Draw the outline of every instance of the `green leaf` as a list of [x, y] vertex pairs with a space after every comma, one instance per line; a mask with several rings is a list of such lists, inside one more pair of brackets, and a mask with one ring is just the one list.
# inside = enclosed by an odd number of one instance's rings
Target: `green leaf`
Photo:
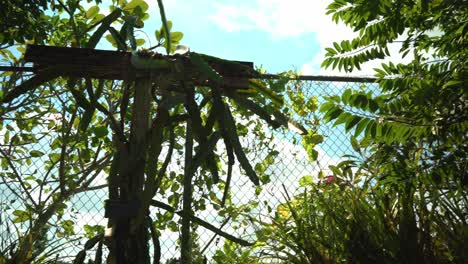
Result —
[[148, 6], [144, 0], [133, 0], [131, 1], [123, 7], [123, 10], [128, 11], [130, 11], [138, 7], [140, 7], [142, 11], [147, 11], [145, 10], [149, 7]]
[[65, 220], [61, 222], [61, 226], [64, 230], [64, 233], [67, 235], [73, 235], [74, 233], [74, 222], [70, 220]]
[[107, 136], [108, 134], [108, 130], [106, 126], [97, 126], [93, 128], [94, 131], [93, 131], [97, 138], [102, 138]]
[[356, 94], [358, 95], [352, 96], [350, 98], [350, 102], [357, 107], [364, 109], [367, 107], [368, 101], [367, 97], [365, 95], [361, 94]]
[[341, 48], [337, 42], [333, 42], [333, 45], [337, 52], [341, 53]]
[[337, 54], [335, 50], [331, 48], [328, 47], [324, 49], [327, 51], [326, 57], [327, 55], [327, 57], [329, 56], [333, 56]]
[[318, 157], [318, 151], [314, 149], [308, 149], [307, 153], [308, 153], [309, 160], [312, 162], [316, 161]]
[[336, 119], [334, 123], [333, 122], [333, 127], [335, 127], [340, 124], [349, 122], [353, 116], [349, 113], [345, 112], [342, 112]]
[[33, 150], [29, 152], [30, 156], [33, 157], [40, 157], [44, 155], [44, 153], [38, 150]]
[[[166, 38], [164, 27], [164, 25], [162, 25], [159, 31], [161, 36], [161, 38]], [[170, 32], [172, 29], [173, 24], [171, 20], [167, 20], [167, 25]]]
[[360, 146], [357, 140], [354, 136], [351, 136], [350, 139], [351, 144], [353, 149], [357, 152], [361, 151], [360, 150]]
[[51, 162], [55, 163], [56, 162], [60, 159], [60, 154], [58, 153], [51, 153], [50, 152], [49, 157], [51, 161]]
[[96, 14], [90, 23], [92, 24], [95, 24], [99, 22], [105, 18], [105, 15], [103, 14], [97, 14], [97, 16]]
[[322, 135], [316, 134], [315, 134], [308, 138], [310, 139], [307, 141], [315, 145], [322, 143], [324, 139]]
[[364, 118], [357, 124], [354, 135], [356, 137], [360, 135], [361, 133], [366, 127], [370, 120], [368, 118]]
[[109, 34], [105, 36], [105, 38], [114, 48], [118, 48], [118, 45], [114, 38], [111, 34]]
[[360, 121], [361, 121], [362, 117], [358, 116], [353, 116], [351, 120], [346, 123], [345, 127], [345, 131], [347, 132], [351, 129]]
[[178, 230], [178, 227], [176, 223], [173, 221], [169, 221], [167, 225], [167, 227], [170, 231], [175, 232], [179, 231]]
[[369, 110], [374, 113], [379, 109], [379, 107], [376, 101], [372, 99], [369, 99], [368, 102], [369, 106]]
[[331, 171], [332, 171], [335, 176], [343, 176], [343, 174], [339, 169], [338, 167], [333, 165], [330, 165], [328, 166]]
[[352, 93], [352, 90], [350, 89], [346, 89], [344, 93], [343, 91], [342, 97], [341, 95], [342, 101], [344, 104], [348, 104], [350, 97]]
[[335, 107], [335, 106], [333, 102], [326, 101], [328, 102], [323, 103], [320, 107], [319, 111], [323, 113], [328, 112], [331, 108]]
[[305, 175], [307, 176], [303, 176], [299, 181], [299, 186], [302, 187], [303, 187], [313, 184], [313, 177], [310, 175]]
[[16, 217], [13, 219], [13, 223], [19, 223], [24, 222], [30, 219], [30, 218], [29, 214], [25, 211], [19, 210], [14, 210], [12, 214]]
[[8, 159], [6, 158], [2, 158], [1, 161], [1, 166], [3, 170], [7, 170], [9, 166], [8, 161]]
[[98, 14], [100, 10], [99, 6], [93, 6], [86, 11], [86, 16], [88, 19], [92, 19]]
[[443, 88], [446, 88], [452, 86], [457, 86], [463, 83], [461, 80], [451, 80], [447, 82], [443, 85]]
[[369, 137], [375, 138], [376, 135], [377, 125], [376, 121], [372, 120], [372, 122], [369, 122], [368, 126], [366, 127], [365, 134], [367, 136], [371, 136]]
[[137, 47], [142, 46], [144, 45], [146, 41], [144, 40], [146, 39], [136, 39], [136, 45]]
[[326, 113], [323, 118], [325, 119], [323, 120], [330, 121], [336, 119], [342, 112], [343, 114], [343, 110], [339, 108], [336, 108]]
[[176, 43], [180, 42], [180, 41], [183, 37], [183, 33], [181, 32], [171, 32], [170, 36], [171, 42]]
[[162, 37], [161, 31], [159, 30], [155, 30], [155, 37], [157, 41], [161, 41], [160, 40]]

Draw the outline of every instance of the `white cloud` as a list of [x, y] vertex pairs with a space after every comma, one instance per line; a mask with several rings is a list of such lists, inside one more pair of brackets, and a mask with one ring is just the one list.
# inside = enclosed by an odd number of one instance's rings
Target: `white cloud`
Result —
[[[333, 43], [346, 39], [350, 39], [358, 34], [342, 23], [337, 24], [332, 21], [331, 16], [326, 15], [326, 8], [333, 0], [316, 1], [306, 0], [291, 0], [287, 1], [277, 0], [256, 0], [247, 4], [215, 4], [216, 13], [210, 17], [210, 20], [226, 31], [230, 32], [248, 30], [258, 30], [270, 33], [273, 38], [280, 38], [299, 37], [305, 34], [311, 33], [315, 34], [320, 51], [307, 63], [302, 66], [300, 70], [303, 74], [336, 75], [344, 75], [335, 70], [327, 69], [321, 69], [320, 65], [325, 57], [325, 47], [330, 47]], [[383, 60], [377, 60], [363, 64], [361, 72], [353, 72], [353, 75], [367, 76], [375, 74], [373, 69], [380, 66]], [[394, 44], [389, 48], [392, 55], [397, 53], [402, 45]], [[392, 56], [392, 61], [403, 61], [399, 56]], [[408, 56], [404, 61], [409, 61], [412, 56]]]
[[341, 27], [334, 24], [329, 17], [325, 15], [325, 8], [332, 1], [289, 0], [291, 1], [271, 0], [257, 0], [249, 5], [235, 4], [215, 4], [216, 13], [209, 18], [226, 31], [233, 31], [257, 29], [271, 33], [275, 37], [295, 37], [305, 33], [318, 32], [334, 33], [327, 36], [338, 35], [343, 36], [342, 34], [348, 32]]
[[228, 32], [256, 29], [270, 33], [273, 38], [281, 38], [298, 37], [304, 34], [314, 33], [321, 51], [307, 64], [302, 67], [301, 71], [305, 74], [316, 74], [325, 53], [324, 48], [341, 39], [350, 38], [355, 35], [351, 30], [342, 24], [336, 24], [332, 22], [331, 17], [326, 15], [326, 8], [331, 0], [320, 1], [300, 0], [281, 1], [282, 0], [257, 0], [249, 5], [229, 4], [215, 4], [216, 13], [209, 19]]

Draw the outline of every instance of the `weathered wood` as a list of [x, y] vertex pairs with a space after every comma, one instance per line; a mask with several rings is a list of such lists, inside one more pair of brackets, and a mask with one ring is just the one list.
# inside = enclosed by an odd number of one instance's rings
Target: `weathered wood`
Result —
[[45, 67], [53, 65], [63, 65], [64, 73], [59, 71], [61, 76], [68, 77], [76, 77], [121, 80], [134, 80], [137, 76], [137, 72], [130, 67], [130, 61], [131, 53], [125, 52], [101, 50], [82, 48], [54, 47], [52, 46], [28, 45], [24, 58], [26, 62], [32, 62], [36, 71], [39, 71]]
[[131, 54], [127, 52], [112, 51], [83, 48], [56, 47], [54, 46], [28, 45], [26, 51], [24, 59], [29, 62], [32, 62], [40, 64], [59, 64], [82, 65], [89, 66], [93, 65], [98, 66], [118, 67], [120, 66], [127, 67]]
[[147, 227], [147, 216], [149, 209], [149, 204], [145, 205], [147, 208], [141, 208], [141, 202], [138, 197], [143, 190], [145, 179], [144, 171], [146, 166], [148, 145], [147, 135], [150, 128], [151, 104], [151, 92], [152, 82], [150, 78], [139, 79], [135, 82], [133, 107], [128, 152], [128, 158], [118, 160], [123, 165], [119, 175], [121, 179], [119, 188], [120, 192], [119, 202], [127, 204], [134, 202], [136, 203], [136, 213], [142, 210], [144, 214], [143, 221], [136, 222], [138, 214], [130, 215], [130, 218], [114, 218], [110, 217], [109, 222], [115, 225], [115, 230], [111, 247], [110, 257], [117, 260], [117, 264], [130, 263], [144, 263], [149, 258], [148, 254], [149, 250], [147, 242], [149, 235]]
[[[58, 75], [66, 77], [91, 78], [117, 80], [134, 80], [148, 76], [148, 71], [144, 70], [138, 70], [132, 67], [130, 61], [132, 54], [128, 52], [101, 50], [82, 48], [56, 47], [52, 46], [28, 45], [24, 58], [26, 62], [30, 62], [34, 63], [34, 71], [37, 72], [45, 68], [52, 66], [60, 65], [64, 72], [58, 70]], [[212, 67], [218, 72], [232, 81], [233, 78], [250, 78], [256, 75], [252, 62], [232, 61], [234, 64], [223, 63], [223, 60], [211, 56], [203, 55], [207, 62]], [[191, 63], [189, 57], [178, 55], [166, 55], [157, 54], [154, 59], [172, 61], [178, 61], [184, 64], [185, 74], [187, 80], [191, 80], [198, 79], [200, 75], [197, 70]]]
[[183, 204], [182, 213], [181, 242], [181, 263], [192, 264], [191, 247], [190, 243], [191, 239], [191, 233], [190, 226], [191, 220], [189, 217], [192, 213], [191, 205], [192, 203], [192, 183], [193, 173], [192, 169], [193, 149], [192, 120], [187, 120], [186, 124], [185, 151], [185, 158], [183, 184]]

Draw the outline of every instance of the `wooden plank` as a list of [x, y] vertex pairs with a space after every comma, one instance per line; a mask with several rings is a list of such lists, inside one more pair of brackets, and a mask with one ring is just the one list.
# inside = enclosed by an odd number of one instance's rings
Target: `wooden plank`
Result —
[[[35, 45], [28, 45], [25, 55], [25, 61], [34, 63], [34, 69], [39, 70], [54, 65], [63, 65], [64, 71], [62, 76], [68, 76], [107, 79], [124, 80], [132, 80], [146, 75], [148, 71], [142, 70], [137, 70], [132, 67], [130, 62], [131, 56], [130, 52], [111, 51], [82, 48], [59, 47]], [[223, 60], [213, 57], [205, 55], [208, 63], [223, 76], [230, 77], [241, 77], [248, 78], [254, 76], [253, 62], [232, 61], [236, 64], [223, 63]], [[169, 61], [173, 61], [177, 60], [183, 63], [188, 73], [194, 77], [199, 76], [196, 69], [192, 64], [189, 58], [185, 56], [176, 55], [162, 56], [155, 56], [159, 59], [165, 59]]]
[[127, 67], [130, 63], [130, 59], [131, 53], [125, 52], [79, 48], [59, 47], [35, 45], [28, 45], [24, 57], [26, 61], [41, 64], [64, 64], [77, 65], [90, 66], [92, 65], [97, 66], [120, 67], [124, 66]]
[[61, 65], [63, 70], [60, 75], [66, 77], [79, 77], [88, 78], [107, 79], [124, 80], [136, 78], [136, 72], [130, 66], [130, 58], [131, 54], [127, 52], [110, 51], [81, 48], [55, 47], [51, 46], [28, 45], [25, 55], [25, 61], [34, 63], [34, 67], [36, 72], [53, 65]]

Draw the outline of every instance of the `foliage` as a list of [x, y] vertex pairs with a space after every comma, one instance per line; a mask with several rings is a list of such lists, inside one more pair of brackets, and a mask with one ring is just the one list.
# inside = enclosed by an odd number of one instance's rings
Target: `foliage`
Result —
[[214, 255], [213, 260], [217, 263], [222, 264], [235, 263], [235, 264], [252, 263], [252, 264], [261, 263], [260, 258], [254, 255], [255, 248], [244, 248], [230, 241], [226, 241], [221, 249], [217, 250]]
[[467, 214], [468, 210], [466, 162], [467, 151], [466, 140], [467, 119], [466, 105], [467, 47], [467, 1], [354, 1], [336, 0], [327, 7], [335, 22], [342, 21], [359, 34], [355, 39], [342, 41], [329, 48], [323, 66], [351, 72], [369, 60], [385, 58], [389, 55], [388, 46], [396, 42], [402, 42], [401, 55], [413, 54], [412, 60], [406, 64], [387, 63], [375, 71], [380, 90], [375, 93], [366, 91], [366, 86], [361, 90], [346, 89], [344, 94], [331, 96], [320, 107], [324, 120], [342, 126], [352, 134], [350, 142], [356, 152], [337, 166], [329, 166], [334, 175], [325, 178], [323, 173], [319, 176], [320, 182], [315, 184], [310, 175], [301, 181], [305, 190], [293, 198], [286, 198], [286, 202], [278, 207], [276, 214], [257, 235], [274, 257], [288, 263], [462, 263], [466, 262]]
[[[468, 18], [466, 1], [375, 1], [371, 4], [363, 1], [336, 1], [327, 8], [335, 21], [342, 21], [360, 33], [355, 39], [334, 44], [334, 48], [329, 48], [323, 66], [336, 68], [350, 71], [364, 62], [378, 58], [383, 58], [389, 45], [395, 42], [402, 42], [400, 53], [405, 57], [409, 52], [414, 58], [407, 64], [384, 63], [380, 69], [375, 69], [381, 91], [377, 94], [348, 89], [340, 96], [333, 96], [320, 107], [326, 121], [335, 121], [334, 125], [343, 124], [347, 130], [355, 129], [355, 136], [363, 135], [370, 140], [369, 144], [379, 144], [403, 151], [401, 159], [416, 157], [419, 163], [418, 167], [423, 173], [438, 183], [448, 184], [452, 182], [466, 186], [468, 179], [466, 173], [466, 137], [467, 121], [466, 103], [467, 97], [466, 90], [468, 35], [466, 24]], [[389, 153], [386, 158], [392, 157], [399, 158]], [[378, 55], [371, 49], [379, 49]], [[388, 148], [379, 148], [385, 152]]]
[[379, 93], [374, 94], [348, 89], [340, 96], [329, 97], [327, 102], [320, 107], [326, 121], [335, 121], [334, 125], [343, 124], [347, 130], [354, 129], [354, 136], [363, 136], [362, 144], [370, 152], [369, 159], [383, 168], [375, 174], [376, 179], [391, 186], [401, 186], [406, 184], [410, 189], [419, 189], [422, 184], [445, 189], [450, 193], [465, 192], [468, 181], [466, 170], [467, 147], [466, 142], [467, 117], [466, 106], [467, 95], [466, 90], [468, 35], [466, 25], [468, 4], [464, 1], [377, 1], [370, 5], [366, 2], [356, 1], [335, 1], [328, 8], [335, 21], [341, 20], [360, 33], [354, 40], [334, 44], [334, 48], [328, 48], [328, 53], [323, 65], [350, 71], [362, 63], [382, 56], [365, 50], [375, 48], [386, 50], [390, 44], [403, 37], [400, 53], [405, 56], [409, 53], [414, 56], [408, 64], [395, 64], [390, 62], [375, 70], [380, 89]]
[[[132, 224], [110, 220], [111, 225], [129, 229], [133, 240], [124, 244], [131, 249], [137, 249], [147, 256], [148, 243], [146, 237], [150, 236], [156, 250], [160, 232], [167, 229], [178, 231], [181, 225], [172, 219], [176, 213], [202, 226], [207, 224], [192, 212], [213, 208], [228, 217], [236, 218], [238, 205], [233, 205], [229, 190], [232, 171], [236, 159], [249, 180], [256, 185], [270, 181], [266, 170], [278, 153], [271, 149], [264, 161], [252, 165], [248, 157], [250, 149], [243, 146], [249, 131], [258, 138], [251, 148], [268, 145], [272, 141], [266, 123], [276, 128], [284, 127], [297, 116], [284, 102], [279, 94], [284, 93], [285, 80], [265, 82], [248, 81], [245, 94], [221, 90], [216, 84], [209, 87], [197, 85], [207, 80], [222, 85], [223, 77], [215, 72], [207, 61], [216, 61], [238, 69], [243, 65], [192, 52], [186, 56], [199, 72], [195, 79], [188, 83], [182, 79], [184, 72], [178, 63], [171, 64], [169, 73], [153, 76], [148, 85], [117, 81], [67, 78], [55, 78], [54, 69], [47, 69], [26, 80], [31, 83], [38, 79], [40, 84], [23, 89], [16, 86], [27, 78], [18, 73], [3, 72], [0, 115], [0, 130], [4, 133], [1, 151], [1, 170], [2, 187], [8, 188], [8, 194], [18, 198], [4, 208], [13, 215], [12, 223], [22, 226], [17, 233], [17, 246], [12, 248], [12, 261], [23, 263], [45, 263], [54, 259], [53, 255], [67, 242], [73, 242], [82, 238], [75, 238], [76, 229], [70, 199], [81, 193], [108, 188], [110, 200], [129, 200], [135, 198], [127, 193], [133, 193], [143, 204]], [[151, 50], [164, 47], [168, 53], [173, 51], [184, 35], [180, 32], [172, 31], [172, 23], [162, 16], [162, 27], [154, 33], [158, 42], [155, 46], [142, 49], [146, 42], [137, 37], [137, 31], [149, 17], [148, 3], [140, 0], [113, 1], [107, 13], [98, 0], [85, 9], [81, 0], [62, 1], [58, 0], [47, 3], [48, 25], [53, 29], [46, 39], [41, 38], [42, 31], [35, 31], [36, 35], [10, 40], [22, 54], [25, 43], [44, 43], [49, 45], [94, 48], [105, 38], [119, 50], [132, 52], [132, 61], [144, 60], [144, 54], [154, 55]], [[85, 226], [84, 230], [88, 239], [75, 259], [75, 263], [84, 263], [86, 259], [100, 263], [103, 244], [110, 248], [112, 258], [116, 247], [104, 238], [102, 226]], [[37, 259], [34, 250], [46, 243], [57, 243], [56, 250]], [[151, 124], [143, 134], [136, 125], [143, 109]], [[144, 218], [151, 204], [161, 205], [166, 212], [157, 211], [155, 221]], [[183, 153], [191, 152], [193, 146], [193, 156], [187, 156], [184, 161], [185, 172], [168, 166], [171, 160], [180, 165]], [[9, 50], [1, 50], [5, 61], [22, 62]], [[233, 240], [237, 239], [211, 226], [212, 231]], [[97, 179], [103, 175], [107, 176], [106, 184], [96, 185]], [[217, 150], [217, 140], [224, 141], [223, 149]], [[167, 199], [168, 204], [153, 200], [156, 195], [162, 200]], [[137, 184], [130, 183], [138, 178], [137, 174], [144, 178]], [[36, 171], [28, 171], [32, 163], [38, 166]], [[146, 87], [146, 97], [141, 97], [142, 87]], [[50, 233], [54, 234], [49, 241], [43, 241]], [[162, 0], [157, 2], [163, 15]], [[187, 177], [198, 176], [187, 184]], [[175, 211], [182, 205], [189, 210]], [[182, 235], [181, 244], [184, 252], [184, 239]], [[169, 150], [165, 153], [161, 150], [167, 146]], [[46, 151], [37, 146], [47, 146]], [[184, 148], [181, 141], [189, 144]], [[196, 197], [191, 196], [192, 192], [198, 193]], [[96, 255], [90, 252], [96, 248]], [[224, 163], [228, 168], [222, 170]]]
[[47, 34], [50, 32], [51, 26], [49, 21], [50, 17], [43, 13], [48, 4], [46, 0], [8, 0], [2, 3], [2, 7], [0, 11], [0, 15], [2, 18], [2, 22], [0, 25], [0, 48], [4, 48], [12, 45], [16, 42], [24, 43], [26, 41], [32, 41], [38, 43], [44, 43], [47, 38]]
[[[356, 159], [344, 161], [332, 169], [335, 173], [333, 182], [327, 181], [323, 175], [317, 183], [310, 175], [301, 179], [301, 192], [292, 198], [286, 197], [286, 202], [278, 206], [273, 218], [262, 223], [263, 227], [257, 233], [259, 247], [268, 255], [264, 259], [270, 258], [287, 263], [409, 263], [408, 254], [413, 254], [418, 263], [462, 263], [465, 258], [466, 245], [462, 242], [466, 237], [464, 225], [460, 218], [465, 213], [467, 196], [460, 192], [449, 194], [446, 190], [428, 185], [424, 185], [410, 193], [403, 188], [395, 192], [389, 192], [389, 188], [384, 184], [375, 184], [373, 174], [377, 164], [366, 165]], [[430, 210], [437, 199], [436, 210]], [[414, 208], [414, 214], [409, 214], [408, 208]], [[355, 173], [355, 166], [360, 164], [362, 165]], [[412, 252], [406, 252], [410, 247]], [[412, 195], [412, 199], [407, 199]]]
[[368, 91], [366, 84], [359, 90], [347, 89], [340, 95], [329, 96], [320, 107], [324, 120], [336, 126], [341, 125], [351, 134], [350, 142], [356, 153], [347, 155], [340, 164], [328, 167], [333, 175], [326, 175], [323, 171], [317, 176], [306, 176], [300, 180], [301, 192], [293, 197], [284, 192], [285, 202], [277, 207], [275, 215], [267, 220], [251, 219], [263, 227], [257, 233], [259, 249], [251, 254], [284, 263], [466, 263], [466, 245], [468, 208], [466, 162], [466, 123], [467, 29], [467, 1], [358, 1], [336, 0], [327, 7], [335, 22], [342, 21], [359, 34], [355, 39], [342, 41], [329, 48], [323, 66], [351, 72], [367, 61], [389, 57], [389, 44], [402, 43], [401, 54], [414, 56], [408, 64], [387, 63], [375, 71], [380, 90], [374, 93]]

